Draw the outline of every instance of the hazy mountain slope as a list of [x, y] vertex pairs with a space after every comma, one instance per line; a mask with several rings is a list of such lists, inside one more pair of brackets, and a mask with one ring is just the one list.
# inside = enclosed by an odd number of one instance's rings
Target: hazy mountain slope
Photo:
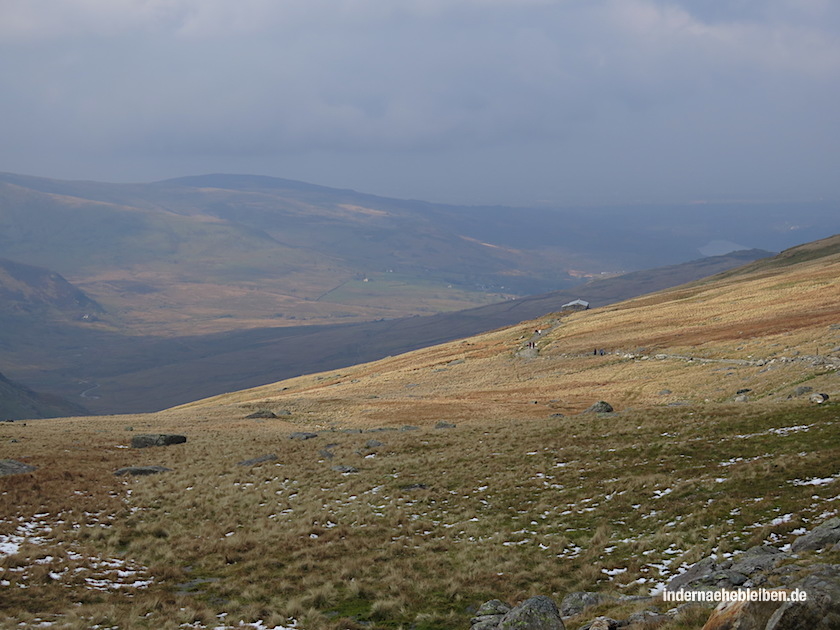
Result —
[[69, 283], [60, 275], [47, 269], [19, 263], [6, 259], [0, 258], [0, 311], [8, 313], [22, 313], [31, 314], [35, 311], [47, 310], [61, 313], [67, 317], [76, 319], [96, 317], [104, 312], [103, 308], [83, 292]]
[[422, 214], [385, 203], [385, 209], [370, 209], [354, 203], [359, 195], [334, 190], [328, 198], [300, 196], [299, 186], [236, 190], [167, 182], [143, 185], [102, 185], [90, 182], [61, 182], [14, 176], [0, 176], [0, 252], [12, 259], [56, 269], [120, 317], [131, 328], [151, 333], [226, 330], [262, 325], [282, 325], [304, 320], [314, 323], [331, 323], [332, 319], [351, 321], [457, 309], [498, 300], [501, 294], [562, 287], [576, 282], [563, 273], [561, 253], [546, 255], [486, 245], [461, 237]]
[[[724, 274], [710, 280], [643, 296], [603, 308], [566, 315], [550, 315], [509, 328], [347, 369], [327, 376], [311, 376], [212, 399], [196, 406], [260, 405], [317, 408], [322, 422], [337, 408], [348, 422], [382, 422], [388, 414], [429, 421], [434, 417], [469, 418], [503, 418], [507, 414], [537, 417], [554, 412], [577, 413], [600, 397], [618, 408], [674, 402], [731, 401], [738, 390], [748, 389], [752, 398], [785, 399], [797, 384], [805, 383], [835, 395], [840, 389], [837, 370], [840, 366], [840, 255], [840, 235], [782, 253], [778, 258], [754, 263], [753, 271]], [[532, 340], [538, 344], [533, 352], [525, 344]], [[593, 349], [606, 349], [605, 355], [593, 354]], [[536, 327], [545, 332], [534, 337]]]
[[81, 405], [67, 401], [57, 396], [36, 392], [22, 385], [11, 381], [0, 373], [0, 420], [35, 419], [90, 415], [89, 411]]
[[275, 178], [233, 175], [206, 175], [145, 184], [106, 184], [94, 182], [68, 182], [0, 173], [0, 255], [29, 264], [52, 268], [88, 293], [134, 331], [155, 334], [193, 334], [265, 326], [336, 323], [458, 310], [520, 296], [570, 288], [582, 278], [683, 262], [713, 250], [757, 247], [776, 250], [840, 230], [838, 206], [829, 202], [789, 204], [720, 204], [610, 208], [551, 208], [455, 207], [418, 201], [396, 200]]
[[[574, 293], [563, 292], [534, 296], [459, 312], [339, 326], [313, 326], [254, 329], [240, 332], [169, 339], [122, 337], [103, 331], [97, 337], [89, 330], [80, 339], [88, 349], [82, 351], [57, 341], [50, 344], [50, 351], [39, 360], [30, 355], [30, 364], [39, 368], [21, 372], [18, 378], [69, 397], [86, 391], [84, 403], [98, 413], [151, 411], [222, 392], [251, 387], [284, 378], [352, 365], [468, 336], [556, 311], [565, 303], [581, 296], [597, 306], [693, 280], [746, 263], [768, 253], [753, 251], [703, 259], [695, 262], [590, 282]], [[55, 332], [44, 332], [47, 339]]]

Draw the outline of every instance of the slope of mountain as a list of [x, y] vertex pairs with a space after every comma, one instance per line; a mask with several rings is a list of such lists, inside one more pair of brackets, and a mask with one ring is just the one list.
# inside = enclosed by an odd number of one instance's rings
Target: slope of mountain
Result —
[[[767, 256], [769, 252], [748, 251], [588, 282], [572, 292], [549, 293], [456, 312], [345, 325], [285, 327], [165, 339], [120, 335], [79, 326], [61, 335], [54, 327], [36, 332], [47, 348], [38, 353], [34, 343], [26, 343], [18, 354], [0, 351], [7, 364], [28, 365], [14, 375], [22, 380], [69, 398], [84, 393], [86, 406], [99, 413], [152, 411], [223, 392], [246, 388], [297, 375], [348, 366], [468, 336], [559, 310], [563, 304], [581, 296], [595, 307], [700, 278]], [[21, 340], [34, 333], [31, 320], [21, 332]]]
[[183, 178], [147, 184], [110, 184], [61, 181], [0, 173], [0, 253], [7, 258], [55, 270], [90, 295], [132, 331], [160, 335], [209, 333], [253, 327], [348, 322], [458, 310], [520, 296], [570, 288], [586, 277], [678, 263], [697, 258], [712, 240], [776, 250], [840, 230], [840, 213], [833, 203], [767, 204], [711, 204], [696, 206], [554, 209], [460, 207], [385, 198], [268, 177], [217, 175]]
[[[444, 416], [459, 419], [517, 416], [541, 417], [551, 412], [577, 413], [601, 396], [619, 409], [672, 402], [731, 401], [738, 390], [748, 390], [753, 398], [772, 400], [788, 397], [794, 384], [807, 383], [820, 391], [837, 392], [840, 361], [840, 234], [710, 278], [596, 309], [571, 314], [553, 313], [515, 326], [324, 375], [310, 376], [212, 399], [195, 405], [284, 405], [287, 398], [323, 410], [340, 405], [342, 417], [361, 422], [383, 422], [387, 414], [410, 415], [418, 422]], [[370, 401], [371, 394], [387, 402]]]
[[81, 405], [72, 403], [57, 396], [39, 393], [12, 381], [0, 374], [0, 421], [11, 420], [51, 418], [88, 415], [91, 413]]
[[104, 309], [82, 291], [68, 282], [60, 275], [47, 269], [0, 258], [0, 311], [10, 314], [24, 314], [31, 315], [38, 311], [62, 315], [67, 318], [91, 321], [104, 313]]

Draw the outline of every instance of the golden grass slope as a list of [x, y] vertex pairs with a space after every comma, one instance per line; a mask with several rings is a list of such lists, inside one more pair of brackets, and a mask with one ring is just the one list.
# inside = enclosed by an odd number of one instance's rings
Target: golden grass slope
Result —
[[[840, 364], [840, 252], [788, 266], [755, 265], [759, 269], [648, 295], [604, 308], [570, 314], [553, 314], [509, 328], [330, 373], [309, 376], [184, 405], [183, 410], [235, 407], [293, 408], [301, 422], [323, 427], [379, 424], [391, 417], [411, 417], [415, 423], [441, 419], [478, 420], [511, 416], [544, 417], [549, 413], [578, 413], [598, 399], [609, 400], [617, 409], [670, 403], [731, 400], [739, 389], [751, 389], [752, 399], [786, 397], [793, 386], [807, 380], [812, 387], [837, 391], [837, 373], [828, 366]], [[824, 252], [840, 242], [840, 236], [822, 242]], [[527, 342], [534, 340], [538, 351], [528, 352]]]

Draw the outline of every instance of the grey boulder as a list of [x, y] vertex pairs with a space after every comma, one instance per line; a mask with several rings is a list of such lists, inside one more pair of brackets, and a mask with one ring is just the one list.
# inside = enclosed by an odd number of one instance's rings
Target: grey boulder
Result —
[[811, 531], [795, 539], [791, 547], [791, 551], [795, 553], [812, 550], [818, 550], [840, 541], [840, 517], [834, 517], [819, 525]]
[[781, 605], [773, 614], [767, 624], [765, 630], [835, 630], [840, 627], [840, 564], [823, 567], [806, 578], [796, 586], [807, 594], [806, 601], [788, 601]]
[[599, 401], [594, 404], [582, 412], [585, 413], [612, 413], [615, 409], [607, 402], [603, 401]]
[[506, 614], [502, 618], [498, 626], [499, 630], [566, 630], [557, 605], [551, 598], [544, 596], [535, 596], [526, 600]]
[[188, 440], [184, 435], [168, 434], [141, 434], [132, 437], [131, 444], [131, 448], [143, 448], [161, 446], [165, 446], [184, 443]]

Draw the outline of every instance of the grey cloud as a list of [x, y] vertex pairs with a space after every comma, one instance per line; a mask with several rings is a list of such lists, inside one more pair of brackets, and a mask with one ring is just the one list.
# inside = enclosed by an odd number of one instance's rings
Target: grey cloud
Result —
[[457, 201], [529, 202], [537, 198], [581, 197], [610, 181], [613, 194], [634, 195], [661, 189], [675, 195], [751, 193], [763, 189], [781, 195], [786, 189], [837, 194], [836, 183], [824, 174], [837, 160], [840, 45], [835, 36], [839, 13], [832, 2], [779, 0], [727, 2], [640, 0], [407, 0], [395, 4], [392, 0], [242, 0], [123, 0], [12, 0], [0, 6], [0, 79], [10, 96], [0, 101], [0, 169], [50, 175], [137, 179], [211, 170], [245, 170], [407, 196], [424, 196], [422, 178], [433, 194]]

